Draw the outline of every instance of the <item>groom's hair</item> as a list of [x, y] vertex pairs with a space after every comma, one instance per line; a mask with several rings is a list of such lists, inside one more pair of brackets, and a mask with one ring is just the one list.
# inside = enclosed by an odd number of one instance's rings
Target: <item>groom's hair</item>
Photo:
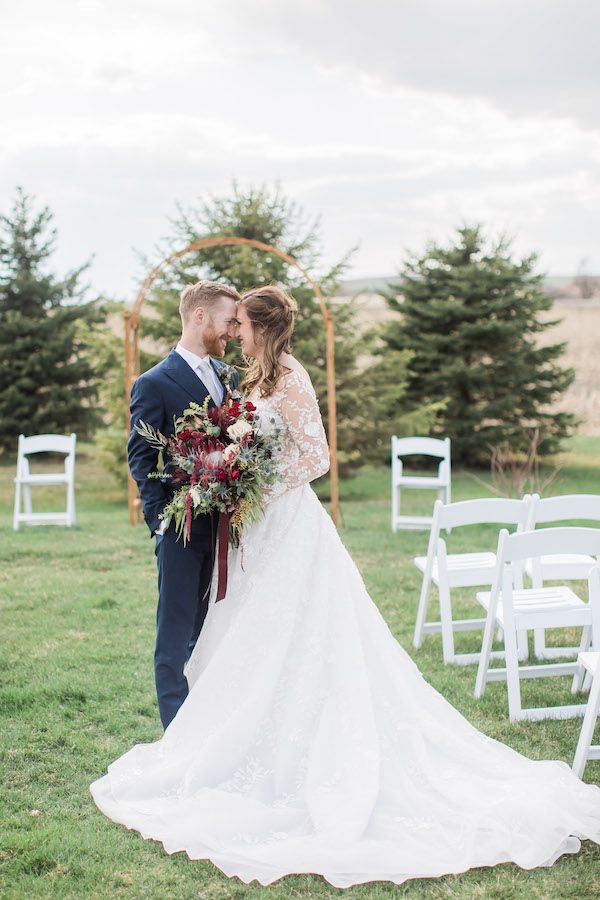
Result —
[[203, 280], [185, 287], [180, 296], [179, 310], [183, 325], [187, 322], [191, 314], [197, 307], [201, 306], [209, 312], [220, 296], [231, 297], [235, 302], [239, 302], [241, 298], [237, 291], [228, 285], [207, 280]]

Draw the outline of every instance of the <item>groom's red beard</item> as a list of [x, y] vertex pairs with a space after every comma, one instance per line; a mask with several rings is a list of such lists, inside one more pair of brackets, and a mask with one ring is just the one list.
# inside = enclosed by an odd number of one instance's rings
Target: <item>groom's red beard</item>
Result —
[[218, 333], [214, 326], [212, 319], [209, 319], [203, 334], [202, 339], [205, 349], [209, 355], [220, 358], [224, 357], [226, 346], [226, 338]]

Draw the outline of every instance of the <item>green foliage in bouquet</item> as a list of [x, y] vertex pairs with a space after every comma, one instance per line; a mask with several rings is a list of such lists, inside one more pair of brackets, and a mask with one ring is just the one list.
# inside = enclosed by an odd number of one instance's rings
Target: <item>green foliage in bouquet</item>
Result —
[[489, 462], [492, 447], [503, 446], [517, 453], [526, 453], [533, 429], [541, 435], [537, 451], [540, 456], [554, 454], [576, 425], [575, 416], [554, 407], [573, 380], [574, 372], [558, 363], [565, 344], [540, 342], [539, 338], [557, 322], [544, 316], [552, 307], [552, 300], [542, 290], [542, 275], [534, 273], [537, 259], [534, 254], [517, 261], [512, 257], [510, 242], [503, 238], [491, 244], [485, 240], [480, 227], [462, 227], [450, 246], [431, 244], [422, 255], [409, 258], [397, 283], [389, 285], [388, 306], [398, 314], [397, 320], [387, 325], [383, 338], [388, 352], [410, 352], [407, 389], [399, 404], [417, 412], [429, 404], [442, 401], [433, 433], [452, 437], [454, 462], [476, 466]]
[[97, 424], [96, 400], [98, 371], [87, 352], [91, 335], [103, 317], [95, 303], [84, 302], [85, 289], [80, 282], [86, 265], [59, 278], [51, 272], [48, 264], [55, 248], [56, 232], [52, 225], [53, 215], [47, 207], [35, 212], [33, 199], [19, 188], [10, 214], [0, 216], [0, 416], [0, 451], [16, 451], [18, 434], [61, 433], [76, 432], [80, 438], [88, 436]]

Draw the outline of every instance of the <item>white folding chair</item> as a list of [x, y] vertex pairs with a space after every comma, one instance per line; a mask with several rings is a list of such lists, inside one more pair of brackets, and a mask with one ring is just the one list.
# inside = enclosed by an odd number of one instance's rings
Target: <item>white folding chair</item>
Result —
[[[496, 553], [490, 552], [448, 554], [445, 541], [440, 535], [442, 529], [450, 530], [461, 526], [491, 524], [512, 525], [522, 530], [527, 517], [529, 499], [527, 495], [523, 500], [496, 498], [469, 500], [445, 505], [439, 500], [435, 501], [427, 557], [417, 556], [413, 562], [423, 574], [423, 578], [412, 646], [420, 648], [424, 634], [442, 633], [443, 660], [447, 664], [470, 664], [478, 661], [479, 653], [455, 653], [454, 631], [482, 630], [485, 624], [485, 618], [454, 620], [451, 602], [451, 588], [492, 585], [496, 564]], [[440, 621], [426, 622], [429, 597], [432, 583], [438, 587], [440, 610]], [[521, 653], [526, 655], [527, 642], [525, 634], [521, 642]]]
[[581, 779], [588, 760], [600, 760], [600, 744], [592, 744], [593, 734], [600, 710], [600, 652], [591, 651], [579, 654], [578, 661], [592, 677], [592, 684], [572, 767], [574, 773]]
[[[393, 533], [400, 529], [418, 530], [430, 528], [432, 521], [432, 516], [405, 516], [400, 514], [402, 489], [433, 490], [437, 492], [437, 497], [445, 503], [451, 503], [451, 446], [449, 437], [442, 440], [424, 437], [399, 438], [394, 435], [391, 439], [392, 489], [392, 506], [391, 525]], [[437, 476], [413, 476], [404, 474], [403, 458], [408, 456], [427, 456], [439, 459]]]
[[[27, 437], [20, 435], [18, 445], [17, 471], [15, 479], [15, 495], [13, 525], [14, 530], [18, 530], [21, 523], [29, 525], [42, 524], [59, 524], [69, 526], [75, 525], [75, 506], [74, 485], [76, 434], [72, 432], [71, 436], [46, 434]], [[66, 486], [66, 510], [54, 512], [32, 512], [31, 488], [39, 486], [62, 486]], [[31, 474], [29, 457], [33, 454], [56, 453], [65, 454], [63, 471], [49, 473]]]
[[[600, 495], [579, 494], [575, 495], [566, 495], [541, 499], [538, 494], [532, 494], [526, 530], [533, 530], [540, 524], [574, 521], [595, 521], [600, 523]], [[540, 559], [526, 560], [525, 571], [534, 588], [542, 587], [545, 581], [563, 581], [587, 579], [590, 570], [597, 560], [588, 555], [559, 553], [555, 556], [545, 556]], [[577, 655], [579, 647], [546, 647], [544, 630], [537, 629], [534, 634], [535, 656], [541, 659], [548, 659]]]
[[595, 727], [600, 711], [600, 654], [595, 637], [600, 630], [600, 566], [595, 566], [589, 574], [590, 594], [590, 603], [592, 611], [595, 651], [583, 652], [579, 654], [578, 661], [581, 675], [587, 672], [587, 677], [591, 679], [591, 687], [580, 734], [572, 767], [574, 773], [581, 779], [587, 760], [600, 760], [600, 744], [593, 745], [592, 741]]
[[[497, 552], [497, 565], [491, 592], [477, 593], [477, 601], [486, 609], [487, 615], [475, 687], [475, 697], [482, 697], [487, 681], [502, 680], [507, 681], [509, 716], [511, 721], [551, 718], [565, 718], [583, 714], [585, 706], [581, 704], [534, 708], [523, 708], [521, 700], [520, 679], [574, 674], [572, 691], [577, 692], [579, 668], [577, 662], [541, 664], [532, 666], [519, 666], [517, 647], [517, 633], [534, 629], [582, 627], [583, 631], [580, 649], [582, 653], [588, 649], [594, 625], [593, 646], [600, 647], [600, 634], [597, 623], [592, 620], [592, 603], [585, 603], [566, 585], [541, 588], [513, 589], [514, 567], [519, 572], [524, 560], [559, 553], [585, 553], [594, 555], [600, 552], [600, 529], [562, 527], [509, 535], [504, 528], [500, 533]], [[490, 668], [493, 635], [496, 628], [502, 628], [505, 651], [505, 668]], [[595, 585], [590, 581], [590, 595], [595, 594]]]

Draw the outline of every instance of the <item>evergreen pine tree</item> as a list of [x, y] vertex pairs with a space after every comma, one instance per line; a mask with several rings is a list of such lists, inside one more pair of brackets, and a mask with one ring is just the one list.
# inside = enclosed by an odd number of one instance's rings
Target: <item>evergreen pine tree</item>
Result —
[[397, 321], [388, 324], [383, 338], [389, 351], [412, 350], [406, 399], [413, 409], [446, 398], [446, 404], [437, 419], [435, 431], [453, 438], [453, 460], [466, 464], [480, 465], [490, 458], [490, 447], [502, 447], [516, 454], [526, 451], [536, 430], [540, 432], [539, 455], [553, 454], [577, 424], [573, 415], [555, 409], [555, 404], [574, 379], [574, 370], [562, 368], [558, 362], [565, 344], [541, 344], [537, 339], [557, 322], [542, 316], [552, 308], [552, 300], [542, 290], [542, 275], [533, 272], [538, 258], [533, 254], [519, 261], [512, 259], [510, 243], [503, 238], [487, 247], [480, 227], [462, 227], [455, 243], [447, 247], [431, 245], [423, 255], [409, 258], [398, 282], [389, 286], [388, 305], [399, 314]]
[[[404, 397], [410, 351], [378, 356], [378, 331], [370, 331], [358, 321], [355, 299], [339, 299], [329, 305], [335, 321], [335, 348], [339, 460], [342, 476], [363, 464], [389, 461], [390, 435], [428, 431], [437, 408], [435, 404], [407, 412]], [[150, 292], [142, 314], [142, 372], [158, 361], [179, 339], [181, 324], [178, 312], [179, 294], [185, 285], [203, 278], [229, 283], [241, 292], [261, 284], [278, 283], [294, 294], [300, 308], [293, 340], [293, 351], [311, 374], [328, 426], [324, 327], [320, 307], [300, 272], [275, 255], [243, 246], [231, 245], [187, 253], [160, 275]], [[230, 194], [212, 199], [189, 211], [179, 208], [171, 237], [155, 252], [159, 260], [201, 238], [223, 235], [245, 237], [267, 243], [291, 255], [311, 274], [320, 271], [318, 224], [307, 224], [301, 210], [278, 190], [261, 189], [242, 192], [234, 185]], [[96, 355], [103, 361], [102, 371], [112, 370], [109, 388], [101, 387], [105, 425], [98, 438], [103, 463], [124, 485], [126, 477], [125, 443], [121, 436], [124, 425], [122, 407], [123, 365], [112, 333], [96, 342]], [[319, 282], [326, 298], [335, 297], [337, 282], [346, 264], [345, 259], [320, 276]], [[226, 359], [243, 368], [244, 362], [236, 346], [231, 344]], [[144, 258], [144, 272], [153, 266]]]
[[[406, 354], [399, 354], [394, 367], [379, 358], [373, 362], [374, 337], [358, 326], [354, 301], [349, 299], [329, 305], [334, 317], [338, 436], [340, 471], [344, 474], [366, 462], [383, 461], [389, 459], [389, 437], [393, 430], [401, 434], [411, 429], [415, 421], [431, 423], [431, 409], [415, 411], [406, 421], [402, 401], [406, 377]], [[321, 311], [312, 291], [299, 271], [277, 256], [245, 246], [218, 246], [185, 255], [158, 280], [149, 298], [152, 311], [143, 323], [144, 334], [166, 341], [167, 346], [174, 346], [180, 333], [178, 298], [183, 285], [205, 278], [231, 284], [241, 293], [260, 284], [279, 283], [294, 295], [299, 309], [293, 341], [293, 351], [309, 371], [319, 397], [326, 427], [328, 423], [326, 376], [325, 335]], [[173, 235], [161, 250], [162, 257], [204, 236], [234, 236], [255, 239], [276, 247], [294, 258], [310, 273], [320, 271], [320, 256], [318, 223], [307, 224], [301, 209], [278, 190], [264, 188], [243, 192], [235, 184], [230, 194], [209, 201], [190, 211], [179, 210], [173, 225]], [[325, 298], [335, 297], [338, 281], [346, 266], [347, 257], [318, 277]], [[231, 347], [227, 359], [234, 364], [244, 365], [237, 348]]]
[[0, 449], [15, 451], [18, 434], [65, 433], [75, 431], [80, 435], [88, 434], [96, 419], [93, 404], [96, 393], [93, 368], [85, 354], [85, 322], [91, 325], [99, 317], [92, 304], [82, 304], [84, 290], [79, 285], [84, 266], [59, 279], [48, 270], [48, 261], [54, 250], [56, 232], [52, 225], [52, 214], [47, 207], [35, 213], [32, 198], [18, 188], [12, 211], [0, 217], [0, 422]]

